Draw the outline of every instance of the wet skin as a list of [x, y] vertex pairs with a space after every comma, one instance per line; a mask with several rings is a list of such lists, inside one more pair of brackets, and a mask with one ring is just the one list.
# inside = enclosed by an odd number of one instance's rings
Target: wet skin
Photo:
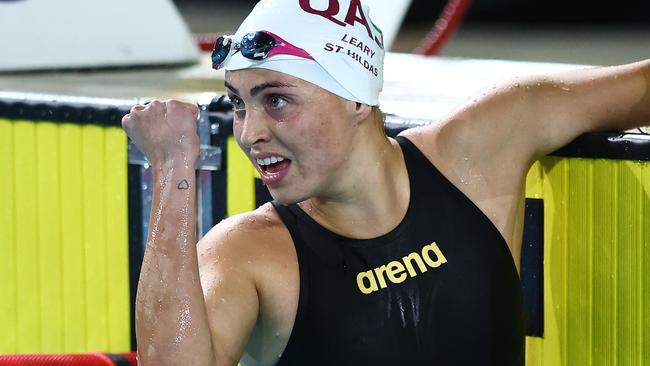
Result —
[[[325, 227], [348, 236], [371, 238], [391, 230], [401, 221], [408, 203], [408, 180], [400, 149], [378, 130], [369, 106], [346, 101], [313, 85], [289, 76], [266, 70], [247, 70], [227, 74], [226, 81], [231, 99], [235, 105], [234, 132], [237, 141], [259, 171], [264, 173], [256, 158], [261, 156], [278, 155], [290, 160], [288, 171], [281, 181], [268, 186], [274, 198], [285, 204], [298, 203]], [[299, 285], [297, 260], [293, 243], [286, 228], [269, 204], [252, 213], [228, 219], [208, 234], [200, 243], [200, 264], [208, 310], [214, 307], [214, 314], [233, 314], [223, 310], [224, 305], [217, 294], [241, 297], [242, 301], [258, 302], [260, 308], [252, 309], [245, 321], [249, 328], [238, 333], [244, 340], [251, 333], [243, 364], [274, 364], [286, 346], [296, 313]], [[229, 284], [235, 276], [249, 279], [249, 285], [231, 288]], [[233, 261], [229, 271], [223, 271], [223, 257]], [[218, 315], [210, 320], [217, 329], [222, 317]], [[241, 316], [241, 309], [233, 307], [232, 313]], [[245, 274], [235, 275], [241, 268], [246, 268]], [[254, 325], [249, 321], [260, 313]], [[373, 182], [373, 190], [368, 189], [368, 182]], [[378, 194], [386, 199], [377, 199]], [[244, 293], [241, 288], [250, 289]]]
[[[492, 89], [438, 123], [422, 128], [405, 131], [402, 135], [410, 139], [447, 178], [475, 203], [500, 231], [511, 250], [515, 265], [519, 268], [523, 219], [525, 175], [534, 160], [562, 146], [585, 131], [629, 128], [650, 117], [650, 104], [647, 99], [647, 64], [613, 69], [596, 69], [544, 78], [523, 79]], [[400, 151], [393, 140], [383, 140], [368, 128], [362, 138], [341, 119], [324, 116], [332, 125], [324, 126], [298, 118], [285, 120], [289, 124], [300, 120], [287, 131], [275, 127], [273, 118], [268, 119], [257, 141], [246, 134], [245, 123], [240, 117], [235, 132], [245, 152], [256, 141], [285, 149], [281, 150], [307, 169], [312, 164], [323, 164], [323, 169], [309, 170], [309, 174], [289, 173], [283, 184], [269, 188], [275, 198], [285, 203], [299, 202], [308, 197], [300, 206], [320, 224], [333, 231], [348, 237], [369, 238], [389, 232], [403, 217], [409, 197], [407, 176]], [[290, 236], [274, 210], [267, 205], [250, 214], [230, 219], [225, 226], [242, 233], [243, 238], [238, 243], [246, 248], [264, 245], [264, 251], [247, 250], [256, 285], [260, 303], [259, 317], [243, 359], [271, 365], [286, 344], [295, 318], [299, 288], [297, 259]], [[272, 72], [248, 70], [240, 73], [229, 73], [226, 81], [238, 91], [242, 91], [263, 80], [276, 78]], [[627, 109], [616, 104], [601, 91], [614, 79], [618, 81], [615, 86], [619, 92], [618, 101], [638, 111], [632, 118]], [[348, 144], [365, 144], [376, 147], [373, 155], [355, 154]], [[391, 174], [384, 175], [359, 170], [376, 162], [378, 155], [380, 167]], [[236, 245], [221, 238], [223, 251], [234, 258], [237, 249], [224, 249]], [[234, 95], [246, 106], [248, 115], [254, 101], [242, 95]], [[319, 101], [320, 110], [341, 110]], [[207, 238], [204, 247], [215, 247], [210, 244], [221, 239]], [[264, 119], [261, 106], [255, 106], [257, 116]], [[309, 136], [313, 149], [305, 146], [304, 136]], [[353, 164], [346, 164], [345, 154], [355, 159]], [[328, 174], [336, 175], [337, 180], [328, 180]], [[391, 202], [392, 210], [381, 204]], [[308, 114], [320, 115], [317, 108]], [[264, 277], [273, 272], [272, 281]], [[326, 153], [332, 160], [322, 160]], [[306, 117], [297, 111], [294, 116]]]
[[[183, 169], [176, 151], [159, 151], [157, 138], [147, 139], [146, 128], [140, 131], [135, 123], [125, 127], [132, 138], [149, 141], [151, 155], [164, 157], [159, 181], [181, 182], [186, 179], [189, 188], [177, 193], [155, 186], [154, 207], [160, 208], [161, 233], [145, 261], [151, 264], [140, 281], [138, 314], [150, 315], [137, 321], [142, 331], [137, 335], [143, 349], [154, 347], [151, 364], [198, 364], [235, 365], [241, 357], [244, 365], [274, 365], [287, 344], [296, 314], [299, 288], [298, 265], [292, 239], [274, 209], [268, 204], [255, 211], [224, 220], [200, 240], [196, 253], [183, 243], [188, 240], [173, 222], [179, 208], [190, 213], [188, 199], [194, 192], [194, 175]], [[323, 227], [352, 238], [371, 238], [387, 233], [401, 221], [409, 201], [408, 179], [401, 152], [394, 141], [383, 136], [373, 123], [369, 107], [343, 100], [312, 85], [286, 75], [264, 70], [243, 70], [225, 75], [236, 108], [234, 130], [236, 139], [258, 170], [257, 158], [274, 153], [291, 161], [279, 167], [283, 174], [269, 179], [272, 196], [284, 204], [297, 203]], [[522, 79], [493, 89], [436, 124], [403, 132], [437, 168], [481, 209], [503, 235], [518, 267], [523, 217], [523, 183], [532, 161], [562, 146], [586, 131], [621, 130], [636, 127], [650, 120], [650, 61], [617, 67], [586, 70], [553, 76]], [[170, 120], [167, 114], [151, 118], [152, 108], [147, 111], [133, 111], [136, 120]], [[188, 139], [181, 152], [195, 151], [195, 139]], [[195, 279], [200, 273], [202, 295], [197, 293]], [[183, 315], [185, 308], [191, 309], [191, 325]], [[192, 121], [192, 113], [184, 112], [184, 125]], [[174, 344], [180, 334], [183, 342]]]
[[[322, 226], [345, 236], [359, 238], [377, 237], [393, 229], [404, 216], [409, 201], [408, 177], [401, 152], [394, 140], [388, 139], [371, 126], [371, 122], [339, 117], [352, 116], [350, 106], [354, 105], [309, 84], [285, 75], [262, 70], [228, 73], [226, 82], [236, 110], [234, 127], [235, 137], [258, 170], [263, 172], [256, 159], [256, 155], [276, 154], [291, 160], [289, 171], [281, 182], [269, 186], [271, 194], [282, 203], [297, 203]], [[253, 328], [244, 358], [252, 364], [273, 364], [286, 345], [295, 319], [299, 289], [299, 277], [297, 259], [290, 235], [273, 209], [267, 205], [253, 213], [229, 219], [217, 233], [230, 232], [230, 238], [207, 236], [203, 241], [208, 249], [219, 248], [221, 258], [240, 256], [237, 267], [245, 266], [243, 257], [254, 275], [252, 281], [259, 297], [259, 317]], [[495, 222], [500, 222], [499, 229], [511, 243], [516, 234], [508, 232], [515, 223], [523, 197], [523, 180], [530, 160], [523, 159], [500, 171], [494, 167], [502, 157], [492, 152], [492, 161], [485, 160], [480, 149], [473, 155], [466, 145], [459, 149], [458, 129], [466, 126], [459, 118], [450, 123], [434, 128], [407, 131], [403, 135], [412, 140], [439, 169]], [[210, 258], [215, 259], [214, 252], [201, 267], [203, 278], [213, 277], [218, 268], [209, 264]], [[264, 89], [267, 93], [245, 93], [269, 82], [280, 87]], [[206, 298], [210, 310], [211, 297], [209, 291]], [[233, 235], [242, 235], [241, 239], [233, 241]], [[221, 288], [214, 293], [224, 293], [226, 289]], [[226, 249], [237, 244], [237, 249]]]

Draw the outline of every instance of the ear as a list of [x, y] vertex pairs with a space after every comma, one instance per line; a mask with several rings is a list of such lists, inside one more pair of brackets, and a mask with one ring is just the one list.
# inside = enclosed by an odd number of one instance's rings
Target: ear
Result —
[[372, 111], [372, 107], [366, 104], [357, 102], [350, 102], [352, 110], [351, 109], [352, 115], [352, 120], [354, 125], [356, 126], [361, 124], [368, 119]]

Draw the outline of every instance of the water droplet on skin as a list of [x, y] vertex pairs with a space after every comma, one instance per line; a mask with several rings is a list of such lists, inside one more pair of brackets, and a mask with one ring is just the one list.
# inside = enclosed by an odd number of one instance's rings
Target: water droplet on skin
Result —
[[567, 91], [571, 91], [571, 89], [567, 87], [561, 87], [562, 90]]
[[189, 165], [188, 160], [186, 155], [183, 156], [183, 161], [185, 169], [189, 169]]

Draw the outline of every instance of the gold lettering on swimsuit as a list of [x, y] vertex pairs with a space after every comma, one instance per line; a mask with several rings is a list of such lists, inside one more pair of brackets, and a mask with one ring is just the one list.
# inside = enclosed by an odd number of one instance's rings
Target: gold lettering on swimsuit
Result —
[[388, 268], [387, 272], [388, 278], [392, 283], [403, 283], [406, 279], [406, 274], [402, 272], [405, 270], [405, 269], [401, 262], [393, 261], [388, 264]]
[[[359, 288], [363, 294], [369, 294], [375, 291], [378, 291], [379, 289], [372, 271], [365, 271], [367, 272], [362, 272], [357, 275], [357, 281]], [[366, 286], [366, 279], [368, 283], [368, 286]]]
[[[401, 261], [392, 261], [385, 265], [380, 266], [372, 270], [361, 272], [357, 275], [357, 284], [360, 291], [364, 294], [370, 294], [388, 286], [387, 279], [392, 283], [397, 284], [404, 282], [409, 277], [416, 277], [418, 274], [416, 267], [419, 269], [420, 273], [426, 272], [429, 268], [437, 268], [446, 263], [447, 260], [437, 244], [434, 242], [421, 248], [421, 253], [415, 252], [409, 254], [401, 258]], [[412, 263], [415, 262], [416, 266]]]

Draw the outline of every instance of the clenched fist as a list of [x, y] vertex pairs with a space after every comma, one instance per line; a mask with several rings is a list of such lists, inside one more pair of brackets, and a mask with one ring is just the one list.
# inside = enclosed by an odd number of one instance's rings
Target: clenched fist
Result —
[[122, 127], [134, 143], [147, 157], [153, 166], [174, 159], [185, 159], [188, 164], [194, 164], [198, 158], [199, 152], [199, 139], [196, 131], [197, 127], [198, 107], [193, 104], [172, 100], [162, 102], [155, 100], [145, 106], [141, 105], [134, 106], [129, 113], [122, 118]]

